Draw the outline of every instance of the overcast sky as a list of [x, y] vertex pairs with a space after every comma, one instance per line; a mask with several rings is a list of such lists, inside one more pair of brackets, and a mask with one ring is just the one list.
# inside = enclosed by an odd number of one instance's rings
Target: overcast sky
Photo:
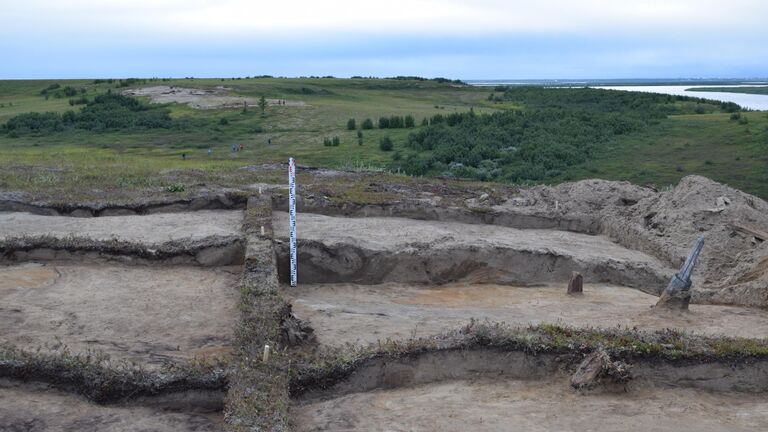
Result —
[[441, 76], [466, 79], [748, 77], [768, 77], [768, 0], [651, 0], [647, 1], [549, 0], [521, 1], [485, 0], [465, 1], [443, 0], [338, 0], [0, 0], [0, 78], [153, 77], [282, 75], [386, 76], [399, 75]]

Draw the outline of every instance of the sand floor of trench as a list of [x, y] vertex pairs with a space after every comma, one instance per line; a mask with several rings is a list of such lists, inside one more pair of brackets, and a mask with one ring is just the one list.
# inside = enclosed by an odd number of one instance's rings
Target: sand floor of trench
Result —
[[283, 291], [291, 300], [297, 316], [310, 322], [321, 344], [340, 345], [347, 343], [372, 343], [380, 340], [430, 336], [465, 325], [472, 319], [499, 321], [512, 325], [526, 325], [544, 322], [583, 327], [635, 327], [648, 330], [674, 328], [707, 335], [723, 335], [761, 338], [768, 336], [768, 315], [761, 309], [730, 306], [704, 305], [691, 305], [689, 312], [680, 314], [659, 312], [651, 309], [659, 298], [631, 288], [604, 284], [585, 284], [583, 296], [570, 296], [565, 293], [567, 283], [524, 287], [489, 284], [455, 283], [431, 287], [393, 283], [376, 285], [330, 284], [300, 285], [295, 288], [284, 286]]
[[240, 267], [203, 268], [188, 266], [159, 267], [155, 266], [85, 265], [27, 263], [0, 267], [0, 340], [24, 349], [56, 350], [66, 347], [72, 354], [92, 350], [102, 351], [115, 359], [134, 361], [145, 366], [158, 366], [168, 361], [198, 357], [207, 358], [225, 356], [230, 350], [233, 328], [238, 316], [237, 308]]
[[625, 393], [579, 394], [569, 389], [567, 377], [554, 377], [544, 380], [509, 380], [487, 379], [451, 381], [404, 388], [351, 394], [329, 400], [298, 402], [291, 410], [299, 432], [320, 431], [442, 431], [447, 432], [474, 431], [579, 432], [590, 431], [667, 432], [764, 431], [768, 422], [768, 400], [761, 394], [709, 392], [690, 388], [639, 387]]
[[21, 432], [131, 432], [139, 431], [168, 432], [186, 431], [210, 432], [223, 430], [223, 416], [221, 412], [185, 411], [181, 412], [146, 406], [98, 406], [79, 396], [54, 390], [38, 384], [25, 384], [0, 382], [0, 431]]
[[91, 218], [44, 216], [20, 212], [0, 212], [0, 239], [27, 236], [48, 236], [63, 238], [72, 236], [97, 240], [110, 240], [114, 239], [146, 244], [159, 244], [171, 241], [184, 240], [196, 240], [212, 236], [241, 236], [243, 212], [236, 210], [201, 210], [201, 211], [178, 213], [162, 213], [139, 216], [114, 216]]

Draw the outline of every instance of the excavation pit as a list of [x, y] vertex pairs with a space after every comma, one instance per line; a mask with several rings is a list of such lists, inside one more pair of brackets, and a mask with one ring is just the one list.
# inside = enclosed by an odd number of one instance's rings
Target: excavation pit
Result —
[[[675, 271], [649, 255], [620, 246], [606, 237], [543, 229], [519, 229], [497, 226], [381, 217], [351, 218], [304, 214], [298, 220], [298, 266], [299, 280], [304, 283], [339, 283], [378, 284], [387, 282], [441, 284], [461, 280], [470, 280], [474, 282], [522, 285], [532, 282], [541, 283], [567, 281], [573, 271], [583, 273], [585, 282], [604, 282], [634, 287], [658, 295]], [[277, 247], [280, 278], [284, 281], [288, 279], [288, 249], [285, 237]], [[288, 233], [288, 219], [286, 213], [275, 213], [274, 228], [276, 233]]]
[[212, 359], [225, 357], [230, 353], [239, 296], [238, 285], [241, 275], [240, 267], [205, 268], [197, 266], [129, 266], [114, 264], [95, 265], [48, 262], [44, 263], [26, 263], [0, 267], [0, 340], [25, 350], [60, 351], [65, 348], [72, 354], [85, 353], [90, 350], [106, 353], [114, 360], [127, 360], [154, 370], [167, 362], [179, 362], [194, 358]]
[[330, 399], [298, 401], [292, 410], [298, 431], [435, 431], [488, 431], [513, 430], [536, 431], [671, 431], [763, 431], [768, 423], [768, 403], [763, 394], [705, 391], [701, 389], [640, 385], [628, 392], [581, 395], [569, 389], [565, 375], [530, 380], [493, 378], [447, 381], [402, 388], [376, 390], [339, 396]]
[[223, 430], [223, 416], [221, 409], [223, 395], [209, 394], [202, 392], [190, 392], [147, 401], [137, 401], [126, 404], [104, 406], [95, 404], [80, 396], [56, 390], [42, 384], [24, 384], [0, 380], [0, 431], [69, 432], [110, 432], [147, 431], [162, 432], [189, 431], [210, 432]]
[[162, 213], [143, 216], [109, 216], [94, 218], [47, 216], [18, 212], [0, 212], [0, 258], [13, 262], [43, 260], [96, 261], [103, 260], [142, 264], [152, 261], [162, 261], [168, 264], [186, 264], [212, 266], [239, 264], [243, 259], [243, 242], [241, 230], [243, 212], [230, 210], [203, 210], [189, 213]]
[[570, 296], [565, 293], [565, 282], [558, 284], [551, 283], [526, 287], [491, 284], [454, 283], [429, 287], [418, 285], [391, 283], [376, 285], [334, 284], [310, 284], [284, 288], [285, 295], [291, 298], [297, 317], [310, 321], [320, 344], [339, 346], [348, 343], [367, 344], [388, 339], [396, 340], [414, 337], [427, 337], [465, 325], [473, 319], [501, 322], [516, 326], [544, 323], [556, 323], [569, 326], [607, 328], [619, 326], [647, 330], [659, 330], [670, 328], [706, 335], [720, 335], [762, 338], [768, 328], [768, 317], [761, 309], [729, 306], [705, 305], [691, 305], [690, 311], [682, 314], [660, 312], [651, 308], [659, 298], [634, 289], [610, 284], [585, 284], [583, 296]]

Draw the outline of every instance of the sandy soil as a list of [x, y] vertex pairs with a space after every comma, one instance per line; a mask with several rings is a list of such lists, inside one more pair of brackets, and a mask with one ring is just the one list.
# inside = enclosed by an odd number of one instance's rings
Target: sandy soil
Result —
[[[194, 108], [201, 109], [242, 108], [244, 103], [254, 107], [258, 106], [259, 98], [230, 95], [230, 88], [220, 86], [213, 89], [202, 89], [166, 86], [151, 86], [126, 91], [122, 94], [133, 96], [144, 96], [150, 98], [151, 103], [177, 103], [186, 104]], [[275, 99], [267, 99], [269, 106], [305, 106], [306, 102], [293, 100]]]
[[703, 334], [722, 334], [747, 337], [766, 337], [768, 333], [768, 315], [761, 309], [727, 306], [691, 305], [690, 311], [681, 315], [651, 311], [658, 298], [630, 288], [601, 284], [585, 284], [583, 296], [565, 295], [566, 285], [550, 285], [531, 287], [520, 287], [485, 284], [479, 285], [456, 283], [431, 288], [409, 285], [389, 283], [380, 285], [329, 284], [300, 285], [296, 288], [284, 287], [285, 294], [292, 298], [293, 310], [300, 318], [309, 320], [320, 342], [329, 345], [340, 345], [348, 342], [369, 343], [387, 339], [429, 336], [464, 325], [472, 318], [506, 322], [513, 325], [524, 325], [543, 322], [557, 322], [569, 325], [606, 327], [623, 326], [650, 329], [676, 328]]
[[28, 235], [38, 236], [47, 235], [61, 238], [72, 236], [89, 238], [95, 240], [109, 240], [113, 239], [148, 244], [157, 244], [177, 240], [196, 240], [211, 236], [240, 236], [243, 212], [226, 210], [205, 210], [196, 212], [156, 214], [141, 216], [117, 216], [90, 218], [56, 217], [35, 215], [28, 213], [0, 213], [0, 239]]
[[219, 413], [171, 412], [147, 407], [100, 406], [95, 405], [80, 397], [37, 386], [0, 383], [0, 431], [23, 432], [115, 432], [141, 431], [164, 432], [189, 431], [223, 431], [223, 415]]
[[566, 379], [553, 378], [545, 381], [489, 380], [447, 382], [400, 389], [353, 394], [326, 401], [307, 403], [293, 407], [298, 431], [531, 431], [635, 431], [639, 432], [666, 431], [712, 432], [717, 431], [764, 431], [768, 420], [768, 400], [760, 394], [714, 393], [690, 389], [645, 387], [618, 394], [578, 395], [568, 388]]
[[0, 267], [0, 341], [29, 349], [45, 346], [47, 351], [65, 345], [74, 353], [92, 349], [102, 350], [116, 359], [130, 360], [155, 368], [164, 362], [193, 357], [221, 356], [229, 352], [234, 323], [237, 317], [239, 266], [204, 270], [198, 267], [176, 266], [168, 268], [109, 265], [46, 265], [28, 264]]
[[[642, 262], [660, 266], [657, 260], [643, 253], [625, 248], [602, 236], [594, 236], [562, 231], [535, 229], [524, 230], [490, 225], [468, 224], [453, 222], [429, 221], [385, 217], [353, 218], [334, 217], [315, 214], [300, 214], [297, 221], [299, 239], [317, 240], [330, 245], [342, 243], [351, 243], [372, 249], [394, 251], [410, 246], [428, 245], [437, 249], [458, 244], [482, 247], [505, 247], [545, 252], [596, 260], [609, 258], [618, 261]], [[288, 237], [288, 215], [283, 212], [275, 212], [275, 232]]]
[[[388, 217], [345, 218], [302, 213], [297, 220], [299, 243], [299, 271], [307, 282], [343, 282], [366, 283], [396, 282], [443, 283], [467, 278], [488, 283], [520, 284], [567, 279], [573, 271], [581, 271], [588, 282], [606, 281], [636, 287], [647, 292], [657, 293], [663, 288], [674, 271], [650, 256], [621, 246], [604, 237], [545, 229], [519, 229], [490, 225], [418, 220]], [[279, 236], [288, 236], [288, 222], [286, 213], [275, 213], [274, 227]], [[278, 250], [280, 259], [285, 262], [287, 247]]]

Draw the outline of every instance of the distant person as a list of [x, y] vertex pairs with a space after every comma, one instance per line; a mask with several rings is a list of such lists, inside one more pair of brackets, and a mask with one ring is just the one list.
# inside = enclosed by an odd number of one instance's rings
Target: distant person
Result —
[[239, 149], [239, 151], [243, 151], [244, 149], [244, 144], [240, 144]]
[[186, 158], [186, 153], [182, 153], [182, 159], [185, 160]]
[[208, 148], [207, 153], [208, 156], [210, 157], [212, 154], [212, 148]]
[[271, 138], [268, 138], [268, 146], [271, 146]]
[[233, 143], [231, 147], [232, 148], [232, 152], [237, 152], [237, 144]]

